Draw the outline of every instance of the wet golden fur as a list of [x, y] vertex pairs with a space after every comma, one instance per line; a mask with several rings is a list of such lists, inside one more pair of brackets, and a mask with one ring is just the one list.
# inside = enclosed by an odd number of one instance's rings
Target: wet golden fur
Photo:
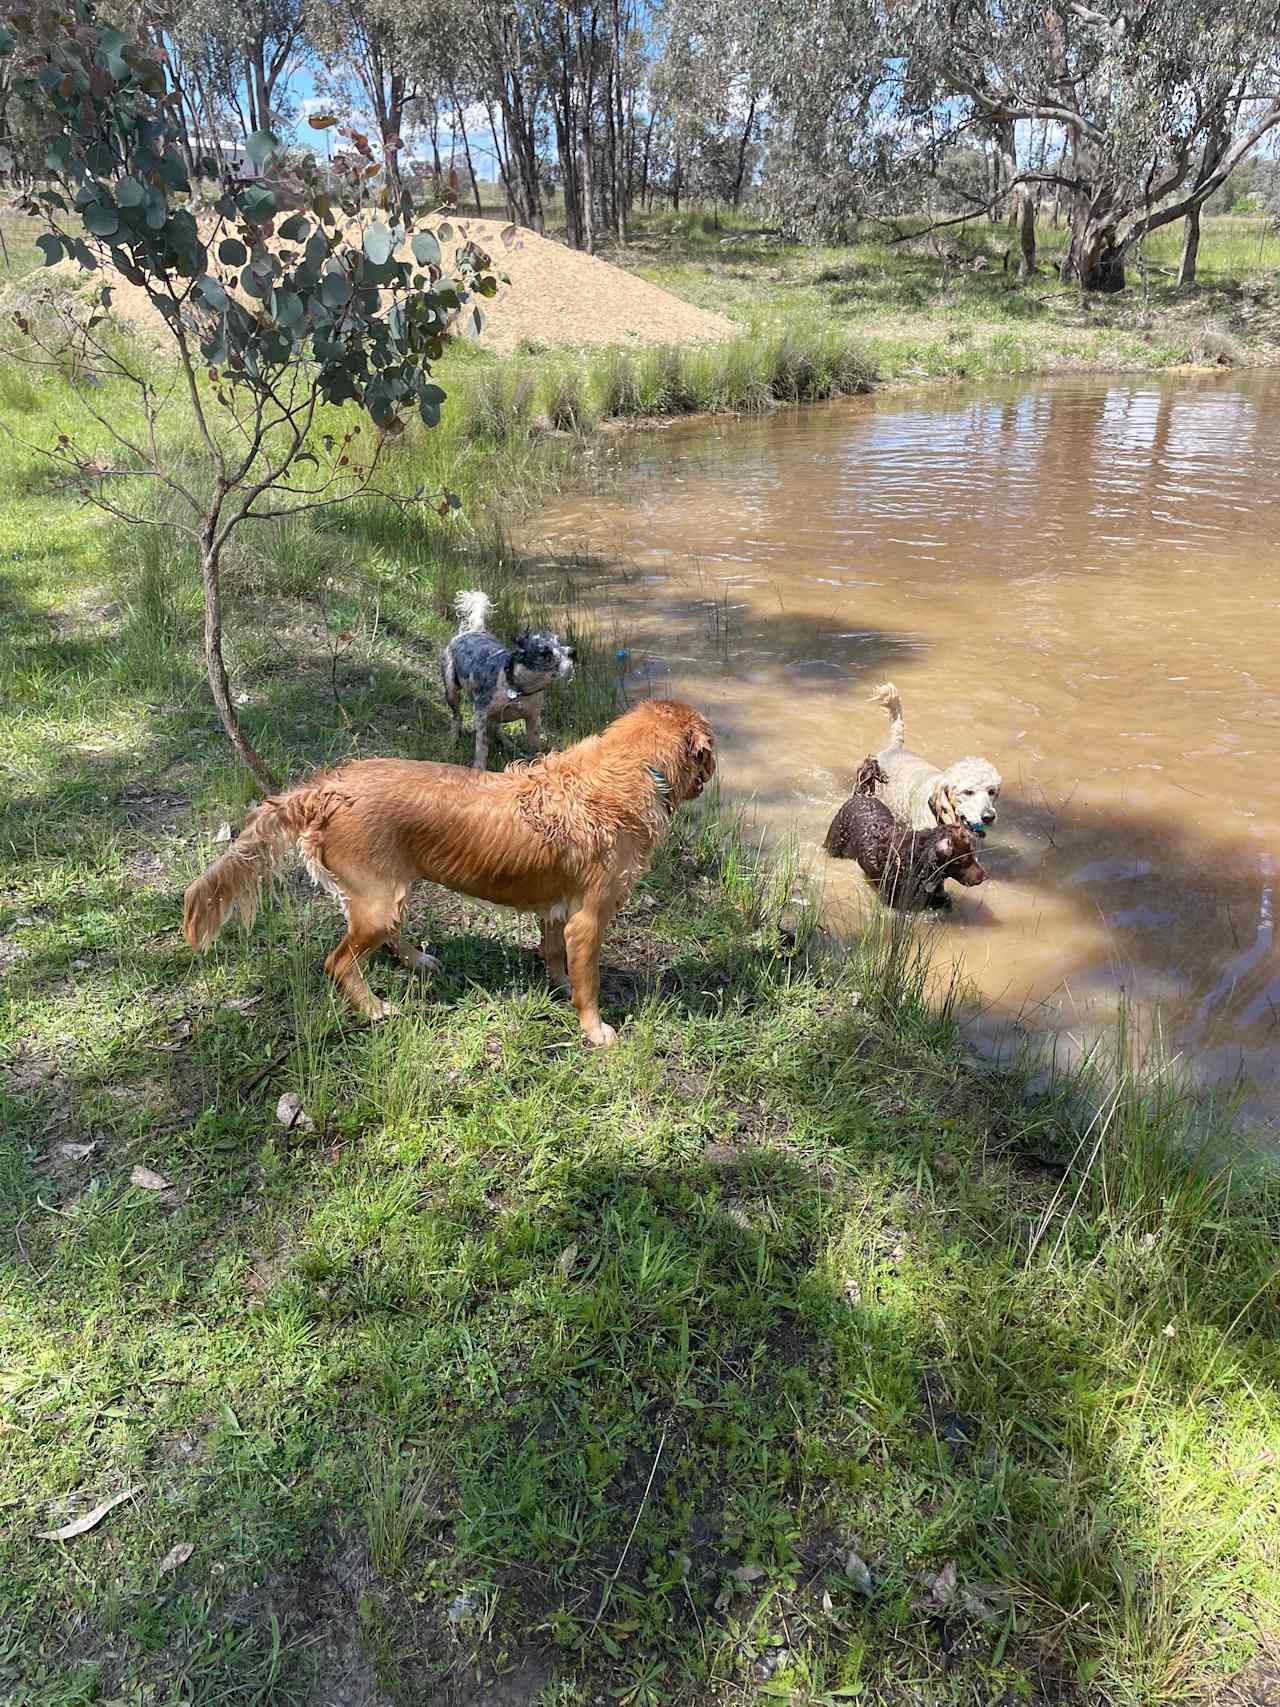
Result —
[[402, 941], [404, 907], [414, 882], [425, 879], [470, 896], [540, 916], [543, 955], [551, 975], [571, 996], [583, 1030], [592, 1043], [609, 1043], [615, 1034], [598, 1016], [599, 952], [603, 932], [649, 864], [676, 806], [699, 795], [715, 769], [713, 733], [704, 717], [677, 701], [648, 701], [562, 753], [492, 774], [441, 763], [375, 759], [351, 762], [272, 798], [249, 814], [237, 842], [185, 891], [185, 939], [197, 952], [210, 945], [233, 907], [252, 923], [264, 880], [295, 847], [315, 880], [342, 904], [348, 932], [325, 962], [325, 970], [360, 1011], [379, 1019], [387, 1010], [366, 985], [360, 962], [385, 943], [405, 965], [429, 972], [439, 964]]

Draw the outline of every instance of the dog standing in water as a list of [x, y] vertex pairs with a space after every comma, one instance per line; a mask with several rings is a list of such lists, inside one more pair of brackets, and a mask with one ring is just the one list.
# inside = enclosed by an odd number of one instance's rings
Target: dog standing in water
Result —
[[823, 849], [832, 857], [854, 859], [888, 904], [900, 907], [920, 903], [937, 908], [949, 905], [944, 886], [949, 877], [967, 887], [981, 885], [987, 874], [975, 857], [973, 838], [963, 825], [936, 825], [916, 831], [898, 820], [876, 793], [888, 780], [877, 758], [867, 758], [858, 770], [853, 796], [839, 809], [828, 830]]
[[886, 779], [878, 794], [895, 816], [913, 829], [924, 830], [938, 824], [961, 825], [980, 840], [997, 818], [996, 804], [1003, 784], [1000, 774], [986, 759], [970, 756], [953, 761], [944, 771], [905, 747], [905, 726], [901, 697], [893, 683], [877, 688], [872, 701], [886, 708], [891, 719], [890, 744], [874, 756]]

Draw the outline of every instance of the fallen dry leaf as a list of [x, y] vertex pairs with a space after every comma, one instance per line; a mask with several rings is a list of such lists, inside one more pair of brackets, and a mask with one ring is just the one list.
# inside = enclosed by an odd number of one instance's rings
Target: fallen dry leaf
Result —
[[137, 1495], [141, 1490], [141, 1486], [134, 1486], [99, 1505], [85, 1515], [57, 1529], [36, 1533], [38, 1539], [70, 1540], [94, 1528], [115, 1507]]
[[1006, 1615], [1008, 1604], [1008, 1595], [996, 1585], [980, 1584], [959, 1590], [958, 1603], [965, 1615], [979, 1622], [990, 1623], [998, 1622]]
[[86, 1142], [64, 1141], [57, 1146], [59, 1156], [69, 1160], [81, 1160], [92, 1154], [96, 1148], [96, 1142]]
[[159, 1568], [163, 1572], [173, 1571], [186, 1562], [191, 1556], [194, 1550], [193, 1542], [179, 1542], [172, 1547], [161, 1562]]
[[557, 1261], [557, 1267], [563, 1276], [567, 1279], [576, 1263], [579, 1245], [575, 1242], [569, 1245], [560, 1255]]
[[917, 1602], [919, 1609], [935, 1615], [945, 1612], [950, 1607], [956, 1596], [958, 1580], [958, 1571], [954, 1561], [948, 1561], [937, 1574], [928, 1573], [921, 1579], [928, 1592], [927, 1596]]
[[736, 1568], [732, 1573], [733, 1577], [740, 1583], [748, 1584], [761, 1578], [764, 1574], [762, 1568], [748, 1565]]
[[295, 1092], [289, 1092], [282, 1095], [277, 1106], [277, 1118], [288, 1130], [314, 1130], [314, 1121], [304, 1110], [300, 1097]]
[[219, 827], [213, 839], [215, 843], [229, 843], [232, 839], [232, 829], [229, 822], [223, 822]]
[[154, 1191], [162, 1191], [168, 1189], [172, 1182], [165, 1177], [144, 1166], [138, 1165], [133, 1168], [130, 1179], [131, 1184], [145, 1190]]

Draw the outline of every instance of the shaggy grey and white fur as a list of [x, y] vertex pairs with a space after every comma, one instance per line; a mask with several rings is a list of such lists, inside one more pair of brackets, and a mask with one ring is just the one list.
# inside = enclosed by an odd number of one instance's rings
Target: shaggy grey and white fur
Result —
[[472, 768], [486, 769], [490, 738], [502, 724], [524, 720], [528, 751], [533, 751], [538, 743], [545, 691], [552, 682], [573, 677], [576, 653], [551, 632], [522, 630], [509, 648], [486, 629], [493, 603], [482, 591], [472, 590], [459, 593], [454, 605], [461, 625], [442, 653], [441, 668], [445, 695], [452, 716], [455, 739], [463, 730], [459, 701], [465, 690], [475, 706], [475, 751]]
[[938, 824], [960, 824], [980, 838], [997, 818], [996, 804], [1003, 783], [1000, 774], [985, 758], [965, 757], [955, 761], [944, 770], [906, 748], [902, 702], [896, 687], [888, 683], [877, 688], [872, 701], [887, 708], [891, 719], [890, 744], [875, 756], [888, 781], [877, 789], [877, 794], [897, 817], [914, 829], [926, 829]]

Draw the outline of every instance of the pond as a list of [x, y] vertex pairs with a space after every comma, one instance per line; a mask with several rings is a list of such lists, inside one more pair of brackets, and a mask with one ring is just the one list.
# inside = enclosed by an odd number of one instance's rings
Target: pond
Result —
[[1280, 968], [1272, 918], [1280, 801], [1280, 375], [1073, 377], [962, 390], [886, 394], [744, 422], [697, 423], [628, 442], [622, 475], [541, 515], [533, 534], [550, 561], [583, 553], [578, 573], [613, 612], [628, 653], [627, 694], [672, 693], [704, 708], [722, 738], [722, 781], [729, 799], [749, 803], [769, 835], [796, 837], [822, 878], [832, 919], [860, 898], [860, 877], [822, 857], [819, 844], [861, 758], [887, 743], [887, 714], [868, 700], [876, 683], [894, 680], [904, 699], [908, 744], [941, 765], [968, 753], [989, 757], [1006, 779], [999, 820], [981, 853], [991, 881], [956, 896], [934, 948], [961, 966], [979, 1000], [968, 1018], [976, 1038], [994, 1043], [1016, 1026], [1076, 1048], [1112, 1021], [1122, 1001], [1153, 1019], [1199, 1080], [1253, 1079], [1250, 1109], [1273, 1125], [1280, 1108]]

